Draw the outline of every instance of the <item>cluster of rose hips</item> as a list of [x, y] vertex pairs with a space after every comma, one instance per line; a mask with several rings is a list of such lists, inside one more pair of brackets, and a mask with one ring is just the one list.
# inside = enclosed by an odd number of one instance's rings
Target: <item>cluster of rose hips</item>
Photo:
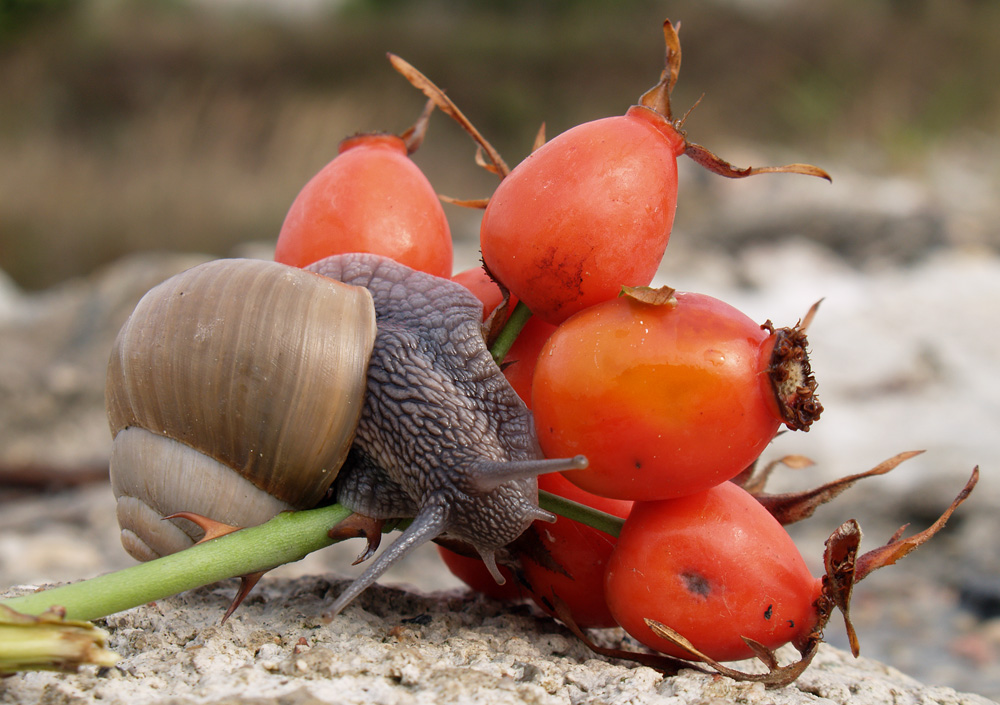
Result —
[[[806, 431], [821, 412], [806, 352], [805, 323], [782, 329], [758, 324], [727, 304], [707, 295], [649, 288], [670, 236], [677, 200], [677, 158], [683, 154], [729, 178], [776, 171], [830, 177], [811, 165], [738, 169], [685, 138], [681, 121], [672, 119], [669, 97], [680, 66], [680, 43], [670, 21], [663, 24], [668, 56], [660, 81], [623, 115], [581, 124], [547, 142], [541, 137], [530, 155], [512, 171], [455, 107], [428, 79], [396, 56], [392, 64], [432, 100], [418, 125], [402, 135], [360, 135], [343, 141], [339, 155], [303, 188], [284, 222], [274, 258], [299, 267], [338, 252], [365, 251], [386, 255], [417, 269], [460, 282], [481, 299], [491, 344], [514, 329], [513, 344], [493, 348], [512, 386], [533, 412], [541, 450], [549, 457], [587, 456], [589, 467], [539, 478], [541, 490], [625, 520], [602, 530], [562, 516], [553, 524], [538, 523], [508, 549], [507, 584], [498, 587], [480, 560], [441, 548], [446, 565], [473, 588], [503, 599], [529, 594], [542, 608], [578, 628], [620, 627], [653, 650], [680, 658], [725, 661], [766, 655], [790, 641], [805, 654], [814, 648], [833, 605], [844, 610], [858, 564], [862, 576], [917, 546], [897, 537], [895, 554], [857, 556], [857, 537], [848, 529], [828, 545], [827, 575], [814, 578], [781, 523], [801, 517], [858, 478], [848, 478], [816, 493], [769, 503], [751, 469], [782, 426]], [[427, 116], [434, 104], [460, 122], [480, 144], [479, 162], [502, 179], [484, 205], [480, 244], [484, 266], [452, 275], [452, 237], [437, 194], [408, 155], [421, 144]], [[903, 459], [898, 457], [869, 473], [882, 473]]]

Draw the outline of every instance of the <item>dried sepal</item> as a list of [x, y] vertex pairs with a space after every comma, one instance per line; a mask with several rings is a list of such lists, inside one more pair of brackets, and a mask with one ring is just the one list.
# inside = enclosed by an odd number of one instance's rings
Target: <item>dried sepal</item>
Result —
[[689, 669], [705, 673], [709, 673], [695, 664], [684, 660], [653, 652], [640, 652], [601, 646], [593, 642], [576, 623], [567, 605], [557, 597], [553, 596], [553, 609], [560, 621], [586, 646], [593, 652], [606, 657], [625, 660], [653, 668], [667, 675], [673, 675], [684, 669]]
[[[527, 559], [554, 573], [571, 578], [573, 577], [564, 566], [555, 559], [538, 532], [536, 527], [534, 523], [508, 547], [517, 555], [519, 561]], [[529, 588], [531, 587], [522, 571], [518, 568], [515, 572], [521, 581]]]
[[772, 688], [785, 686], [793, 682], [801, 675], [811, 662], [818, 650], [819, 642], [811, 643], [800, 655], [800, 659], [788, 665], [781, 666], [774, 652], [762, 644], [746, 637], [742, 639], [768, 670], [764, 673], [749, 673], [728, 667], [701, 652], [686, 637], [667, 626], [650, 618], [644, 621], [656, 635], [691, 653], [693, 658], [704, 662], [721, 674], [739, 681], [758, 682]]
[[743, 637], [744, 642], [754, 653], [755, 657], [759, 660], [771, 671], [777, 670], [781, 666], [774, 651], [760, 643], [748, 637]]
[[680, 24], [675, 28], [668, 18], [663, 24], [663, 31], [666, 50], [665, 65], [657, 84], [644, 93], [639, 100], [639, 104], [659, 113], [669, 120], [672, 120], [672, 111], [670, 96], [679, 76], [681, 61], [681, 46], [678, 34]]
[[[504, 327], [508, 318], [511, 309], [509, 298], [506, 294], [501, 304], [496, 307], [483, 322], [484, 337], [487, 343], [487, 347], [491, 348]], [[502, 367], [506, 363], [500, 363]]]
[[[752, 485], [755, 490], [747, 490], [784, 526], [810, 517], [817, 508], [830, 501], [861, 479], [886, 474], [903, 462], [923, 452], [918, 450], [900, 453], [867, 471], [847, 476], [806, 491], [789, 493], [769, 494], [762, 492], [763, 486], [757, 482]], [[764, 472], [776, 463], [789, 464], [804, 461], [810, 465], [812, 461], [802, 456], [787, 456], [766, 466]]]
[[483, 260], [481, 264], [484, 271], [499, 289], [503, 298], [501, 302], [488, 316], [483, 323], [483, 329], [487, 347], [491, 349], [505, 326], [512, 310], [510, 290], [493, 273]]
[[411, 155], [418, 150], [422, 144], [426, 134], [430, 116], [436, 106], [433, 100], [428, 99], [422, 112], [415, 123], [409, 128], [399, 135], [406, 147], [408, 155]]
[[737, 167], [718, 156], [703, 146], [698, 144], [686, 141], [684, 154], [706, 169], [714, 173], [727, 178], [743, 178], [765, 173], [790, 173], [818, 177], [833, 182], [830, 174], [821, 168], [810, 164], [796, 163], [780, 166], [750, 167]]
[[794, 470], [801, 470], [815, 465], [813, 460], [803, 455], [791, 454], [771, 461], [759, 468], [756, 461], [731, 480], [752, 495], [757, 496], [762, 494], [770, 477], [778, 466], [784, 466]]
[[[490, 198], [470, 199], [459, 199], [444, 195], [439, 194], [439, 198], [444, 202], [449, 204], [472, 209], [485, 209], [489, 202]], [[485, 170], [496, 175], [503, 177], [495, 163], [487, 162], [481, 145], [477, 145], [474, 160], [476, 164]]]
[[903, 538], [904, 527], [895, 532], [887, 544], [858, 556], [862, 533], [856, 520], [849, 520], [836, 529], [826, 542], [824, 554], [825, 572], [821, 597], [816, 602], [817, 624], [802, 645], [796, 645], [802, 650], [822, 641], [822, 633], [831, 616], [834, 606], [842, 612], [852, 652], [856, 657], [860, 651], [858, 639], [850, 618], [849, 608], [854, 585], [878, 569], [896, 562], [932, 537], [943, 527], [954, 512], [969, 496], [979, 479], [979, 468], [975, 467], [967, 483], [949, 506], [930, 527], [909, 538]]
[[668, 18], [663, 25], [664, 38], [666, 49], [665, 66], [656, 85], [645, 92], [639, 99], [639, 105], [658, 113], [671, 123], [685, 145], [684, 153], [700, 165], [712, 172], [728, 178], [741, 178], [764, 173], [792, 173], [818, 177], [833, 181], [826, 171], [813, 165], [799, 163], [781, 166], [751, 167], [743, 168], [737, 167], [719, 157], [705, 147], [688, 141], [683, 130], [686, 114], [679, 120], [674, 120], [672, 110], [670, 95], [678, 79], [681, 63], [681, 46], [678, 34], [679, 22], [676, 30]]
[[793, 327], [776, 328], [770, 320], [761, 325], [762, 329], [770, 332], [775, 338], [767, 372], [784, 423], [789, 429], [806, 431], [822, 415], [823, 407], [816, 395], [817, 383], [811, 369], [808, 352], [808, 341], [806, 330], [813, 319], [820, 302], [816, 302], [810, 309], [805, 318], [799, 321]]
[[[857, 657], [860, 651], [859, 641], [849, 614], [850, 604], [854, 586], [857, 581], [856, 572], [857, 556], [862, 536], [861, 529], [857, 521], [852, 519], [841, 525], [828, 539], [825, 545], [824, 558], [825, 574], [823, 580], [823, 595], [821, 601], [825, 598], [842, 613], [852, 654]], [[825, 616], [825, 620], [821, 620], [824, 626], [832, 610], [827, 607], [820, 610], [821, 616]], [[823, 628], [818, 625], [817, 629]]]
[[505, 176], [496, 165], [495, 163], [489, 162], [485, 158], [482, 145], [477, 145], [476, 152], [474, 158], [476, 165], [493, 174], [501, 177]]
[[942, 529], [955, 510], [968, 498], [979, 479], [979, 469], [977, 465], [966, 484], [950, 505], [930, 527], [908, 538], [902, 538], [902, 534], [905, 530], [906, 526], [900, 528], [893, 536], [887, 544], [866, 553], [858, 558], [856, 572], [856, 581], [860, 581], [875, 570], [893, 564], [924, 543]]
[[639, 286], [635, 287], [627, 286], [622, 286], [619, 296], [628, 298], [641, 303], [657, 306], [676, 306], [677, 302], [675, 296], [676, 290], [668, 286], [662, 286], [658, 288], [654, 288], [647, 286]]
[[546, 125], [543, 121], [534, 139], [531, 151], [533, 152], [537, 150], [541, 147], [546, 143]]
[[415, 87], [425, 94], [440, 110], [458, 123], [473, 139], [480, 148], [485, 152], [497, 173], [502, 179], [511, 171], [495, 148], [490, 144], [440, 88], [418, 70], [399, 56], [389, 53], [388, 58], [393, 67]]
[[806, 314], [795, 326], [799, 330], [805, 332], [807, 331], [818, 312], [820, 306], [823, 302], [825, 298], [821, 298], [812, 304]]
[[440, 194], [438, 194], [439, 199], [446, 203], [462, 207], [473, 209], [485, 209], [490, 199], [460, 199]]

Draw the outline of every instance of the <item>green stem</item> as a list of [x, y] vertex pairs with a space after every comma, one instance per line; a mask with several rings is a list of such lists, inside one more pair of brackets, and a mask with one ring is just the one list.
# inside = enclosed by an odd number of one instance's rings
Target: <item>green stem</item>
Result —
[[[312, 510], [284, 513], [259, 526], [247, 528], [170, 555], [102, 576], [2, 601], [2, 605], [27, 615], [41, 615], [54, 605], [66, 609], [66, 619], [92, 620], [225, 579], [269, 569], [299, 560], [308, 554], [335, 543], [328, 536], [327, 531], [352, 513], [340, 504]], [[615, 536], [619, 533], [623, 520], [547, 492], [540, 492], [541, 507]]]
[[24, 614], [39, 615], [54, 605], [65, 607], [67, 619], [92, 620], [223, 579], [269, 569], [299, 560], [309, 553], [333, 544], [326, 531], [352, 513], [340, 504], [312, 510], [280, 514], [263, 525], [247, 528], [174, 554], [103, 576], [7, 600], [0, 603]]
[[617, 538], [624, 523], [623, 519], [590, 507], [559, 496], [546, 491], [539, 491], [539, 504], [541, 508], [549, 510], [561, 516], [584, 524]]
[[518, 301], [493, 344], [490, 351], [493, 358], [499, 366], [502, 363], [514, 342], [532, 314], [530, 310], [523, 302]]

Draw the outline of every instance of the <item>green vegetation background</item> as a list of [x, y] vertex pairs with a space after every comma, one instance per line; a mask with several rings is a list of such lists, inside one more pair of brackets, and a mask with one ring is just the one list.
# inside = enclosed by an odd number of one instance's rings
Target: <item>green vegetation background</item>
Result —
[[[233, 10], [235, 3], [128, 0], [0, 0], [0, 267], [27, 289], [43, 288], [139, 249], [183, 249], [225, 254], [238, 243], [274, 239], [297, 189], [334, 155], [340, 138], [357, 131], [403, 131], [422, 107], [423, 100], [384, 60], [386, 50], [401, 54], [443, 87], [512, 164], [523, 158], [543, 120], [551, 136], [585, 120], [622, 113], [658, 77], [663, 54], [660, 24], [665, 16], [682, 23], [684, 63], [674, 102], [679, 113], [706, 95], [687, 123], [689, 137], [727, 156], [726, 145], [766, 144], [775, 161], [835, 162], [886, 174], [921, 168], [926, 152], [1000, 134], [1000, 94], [994, 85], [1000, 58], [1000, 4], [987, 0], [687, 0], [557, 1], [359, 0], [279, 13], [262, 2]], [[451, 123], [439, 114], [417, 159], [439, 191], [460, 198], [487, 197], [496, 180], [473, 165], [473, 144]], [[447, 207], [457, 237], [475, 238], [479, 213]], [[698, 216], [681, 207], [677, 223]]]

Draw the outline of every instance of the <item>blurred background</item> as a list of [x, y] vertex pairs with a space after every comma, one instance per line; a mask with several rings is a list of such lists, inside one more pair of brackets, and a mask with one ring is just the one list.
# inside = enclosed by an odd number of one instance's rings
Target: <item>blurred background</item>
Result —
[[[103, 411], [103, 373], [111, 340], [141, 292], [199, 257], [270, 253], [285, 213], [301, 186], [335, 155], [339, 140], [358, 131], [402, 132], [415, 120], [425, 101], [384, 59], [389, 50], [407, 59], [442, 86], [512, 166], [526, 155], [542, 122], [551, 136], [585, 120], [623, 113], [657, 79], [663, 64], [662, 20], [681, 21], [684, 62], [673, 100], [676, 115], [703, 98], [686, 121], [688, 136], [738, 165], [810, 161], [833, 173], [833, 184], [803, 177], [767, 176], [736, 182], [714, 177], [682, 159], [678, 218], [660, 279], [724, 298], [757, 319], [791, 324], [818, 298], [827, 297], [810, 333], [825, 416], [812, 432], [779, 437], [768, 454], [803, 453], [818, 461], [809, 474], [778, 478], [778, 488], [799, 488], [867, 468], [900, 451], [925, 447], [929, 452], [820, 513], [794, 534], [814, 567], [828, 533], [848, 516], [857, 517], [875, 545], [905, 522], [923, 529], [948, 504], [978, 462], [984, 476], [974, 496], [930, 546], [859, 588], [854, 605], [863, 652], [925, 680], [1000, 699], [1000, 488], [991, 474], [1000, 462], [1000, 316], [1000, 98], [995, 73], [1000, 61], [1000, 4], [985, 0], [586, 0], [463, 2], [456, 0], [0, 0], [0, 585], [75, 579], [130, 564], [118, 543], [105, 476], [109, 439]], [[472, 141], [439, 113], [415, 158], [440, 193], [467, 199], [488, 197], [497, 179], [475, 166]], [[479, 212], [445, 205], [456, 241], [456, 270], [476, 263]], [[427, 589], [457, 586], [430, 554], [389, 577]], [[288, 569], [343, 572], [358, 549], [350, 546]], [[831, 642], [844, 647], [843, 629], [833, 624]]]
[[[443, 87], [512, 165], [525, 156], [542, 121], [551, 136], [585, 120], [621, 113], [657, 80], [663, 53], [660, 24], [666, 15], [683, 24], [684, 63], [674, 102], [679, 114], [706, 94], [688, 122], [689, 137], [736, 161], [742, 155], [733, 144], [768, 144], [767, 159], [848, 165], [871, 174], [926, 174], [940, 155], [980, 155], [983, 141], [993, 150], [1000, 123], [1000, 93], [995, 88], [995, 67], [1000, 64], [1000, 5], [982, 0], [842, 0], [562, 1], [252, 0], [4, 0], [0, 5], [0, 266], [21, 288], [41, 289], [136, 250], [173, 249], [225, 254], [241, 242], [273, 239], [298, 188], [335, 154], [338, 140], [357, 131], [403, 131], [416, 117], [424, 99], [387, 65], [385, 51], [399, 53]], [[467, 198], [488, 196], [496, 180], [472, 166], [472, 142], [439, 114], [417, 159], [441, 193]], [[479, 214], [449, 207], [457, 238], [475, 238]], [[689, 229], [702, 216], [681, 198], [677, 229]]]

